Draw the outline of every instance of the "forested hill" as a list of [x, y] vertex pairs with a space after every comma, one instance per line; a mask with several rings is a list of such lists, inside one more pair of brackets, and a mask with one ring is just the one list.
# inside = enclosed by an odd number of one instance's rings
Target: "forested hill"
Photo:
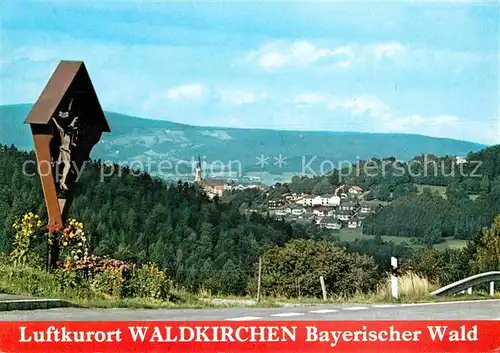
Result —
[[[487, 176], [491, 180], [492, 180], [500, 176], [500, 144], [481, 150], [477, 152], [470, 153], [467, 158], [470, 161], [481, 161], [481, 164], [478, 170], [481, 175]], [[472, 165], [469, 165], [467, 171], [471, 173]]]
[[[281, 245], [293, 238], [319, 238], [322, 232], [309, 232], [297, 225], [293, 226], [254, 214], [248, 218], [231, 205], [210, 201], [193, 186], [185, 183], [168, 185], [161, 181], [152, 179], [149, 175], [134, 176], [126, 169], [115, 167], [116, 173], [101, 180], [101, 164], [96, 162], [87, 166], [76, 191], [76, 197], [70, 209], [70, 217], [81, 219], [92, 238], [92, 244], [97, 254], [109, 255], [114, 258], [141, 263], [153, 260], [170, 275], [178, 284], [194, 290], [204, 286], [216, 292], [245, 293], [249, 276], [260, 253], [266, 248], [273, 245]], [[13, 237], [12, 225], [15, 219], [28, 211], [34, 211], [46, 218], [41, 189], [38, 176], [25, 176], [22, 172], [23, 162], [36, 159], [33, 154], [0, 145], [0, 252], [8, 251]]]
[[496, 214], [500, 214], [500, 144], [468, 156], [468, 163], [463, 167], [463, 172], [453, 177], [446, 177], [440, 178], [446, 186], [446, 192], [443, 196], [432, 192], [430, 188], [424, 190], [423, 194], [412, 193], [396, 199], [375, 216], [365, 222], [363, 230], [368, 234], [384, 234], [419, 237], [429, 244], [437, 243], [443, 237], [454, 237], [460, 239], [469, 239], [483, 227], [491, 223]]
[[[383, 158], [393, 156], [402, 160], [408, 160], [423, 153], [441, 155], [456, 155], [463, 156], [472, 151], [477, 151], [486, 146], [477, 143], [452, 139], [409, 134], [395, 134], [348, 132], [308, 131], [291, 131], [190, 126], [169, 121], [145, 119], [112, 112], [105, 112], [111, 128], [111, 133], [103, 135], [101, 142], [93, 150], [92, 157], [96, 159], [108, 160], [118, 163], [144, 163], [149, 160], [190, 161], [200, 155], [206, 157], [207, 163], [218, 159], [226, 165], [233, 161], [240, 161], [244, 173], [251, 171], [280, 173], [287, 172], [303, 173], [303, 156], [308, 161], [314, 159], [310, 166], [319, 174], [321, 163], [326, 160], [336, 164], [342, 161], [353, 161], [375, 157]], [[13, 142], [19, 149], [32, 150], [32, 141], [28, 126], [22, 123], [31, 109], [31, 104], [19, 105], [0, 106], [0, 142], [9, 145]], [[286, 163], [279, 168], [270, 163], [264, 169], [256, 164], [256, 157], [263, 154], [271, 158], [282, 154], [286, 159]]]
[[[283, 185], [279, 187], [280, 192], [300, 192], [320, 194], [333, 189], [342, 184], [359, 185], [367, 192], [364, 196], [365, 200], [378, 200], [391, 203], [374, 216], [366, 219], [363, 223], [363, 234], [413, 237], [427, 244], [439, 243], [445, 237], [454, 237], [458, 239], [468, 239], [475, 234], [483, 227], [489, 225], [496, 214], [500, 213], [500, 145], [496, 145], [468, 155], [465, 163], [458, 163], [454, 157], [418, 156], [406, 163], [392, 159], [375, 159], [360, 162], [359, 168], [350, 170], [336, 170], [327, 175], [314, 178], [294, 177], [289, 185]], [[444, 193], [438, 193], [436, 187], [440, 188]]]

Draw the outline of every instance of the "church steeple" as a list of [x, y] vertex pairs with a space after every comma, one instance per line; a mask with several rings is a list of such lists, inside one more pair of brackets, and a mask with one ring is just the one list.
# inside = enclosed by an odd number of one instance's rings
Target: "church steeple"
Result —
[[195, 183], [201, 183], [202, 179], [201, 178], [202, 172], [201, 163], [201, 159], [199, 155], [198, 160], [198, 162], [195, 171]]

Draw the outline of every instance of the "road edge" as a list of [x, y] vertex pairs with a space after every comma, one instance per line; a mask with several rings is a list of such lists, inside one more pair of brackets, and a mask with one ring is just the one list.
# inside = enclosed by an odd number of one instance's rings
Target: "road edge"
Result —
[[80, 307], [73, 303], [66, 301], [58, 299], [50, 299], [35, 298], [31, 299], [10, 299], [0, 300], [0, 312], [5, 311], [28, 310], [53, 309], [53, 308]]

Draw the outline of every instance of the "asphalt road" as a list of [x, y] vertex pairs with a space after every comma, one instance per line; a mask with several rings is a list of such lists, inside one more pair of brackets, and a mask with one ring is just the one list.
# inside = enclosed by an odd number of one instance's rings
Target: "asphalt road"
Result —
[[403, 304], [355, 305], [351, 304], [339, 305], [326, 305], [280, 308], [221, 308], [199, 309], [84, 309], [70, 308], [39, 310], [0, 312], [0, 321], [153, 321], [221, 321], [225, 320], [234, 321], [281, 320], [500, 320], [500, 300], [486, 300], [482, 301], [470, 301], [439, 303], [411, 304]]

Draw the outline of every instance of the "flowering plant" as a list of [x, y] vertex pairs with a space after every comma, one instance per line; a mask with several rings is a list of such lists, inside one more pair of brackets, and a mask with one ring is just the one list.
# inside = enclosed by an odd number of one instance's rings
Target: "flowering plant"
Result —
[[115, 272], [119, 273], [123, 275], [132, 270], [133, 267], [134, 266], [126, 262], [120, 260], [112, 259], [105, 257], [104, 258], [93, 255], [89, 255], [91, 256], [84, 257], [75, 262], [75, 269], [80, 270], [88, 270], [94, 274], [101, 272]]
[[11, 255], [12, 261], [16, 264], [25, 264], [27, 259], [28, 253], [31, 249], [30, 249], [32, 242], [36, 237], [39, 231], [43, 225], [43, 223], [39, 218], [39, 216], [30, 212], [26, 214], [20, 219], [14, 222], [13, 227], [16, 231], [14, 239], [13, 248]]
[[126, 294], [126, 283], [130, 278], [134, 265], [125, 262], [120, 260], [112, 259], [105, 257], [99, 257], [91, 254], [90, 256], [82, 258], [76, 261], [74, 269], [81, 271], [85, 279], [89, 281], [94, 289], [97, 291], [113, 297], [120, 297]]
[[47, 242], [49, 245], [53, 245], [55, 240], [57, 239], [58, 235], [57, 235], [60, 230], [60, 228], [58, 224], [56, 223], [53, 225], [47, 224], [46, 228], [47, 230], [46, 234], [45, 232], [46, 239], [47, 237]]
[[137, 297], [150, 298], [163, 300], [168, 299], [171, 287], [171, 283], [166, 274], [162, 271], [153, 263], [147, 263], [138, 268], [135, 269], [129, 284], [129, 291], [132, 296]]
[[72, 264], [82, 260], [88, 257], [88, 252], [89, 238], [83, 230], [83, 224], [75, 219], [71, 219], [68, 226], [61, 231], [59, 237], [59, 242], [66, 257], [66, 265], [68, 261]]

